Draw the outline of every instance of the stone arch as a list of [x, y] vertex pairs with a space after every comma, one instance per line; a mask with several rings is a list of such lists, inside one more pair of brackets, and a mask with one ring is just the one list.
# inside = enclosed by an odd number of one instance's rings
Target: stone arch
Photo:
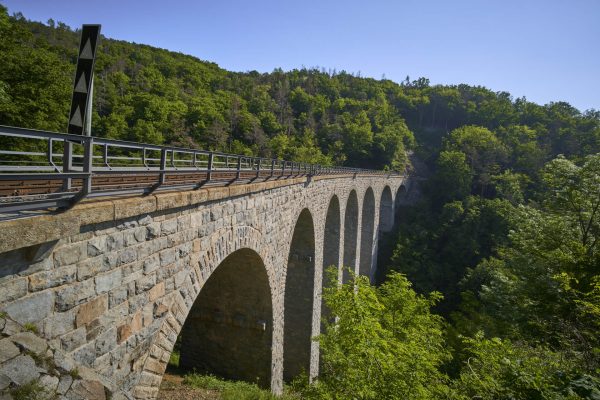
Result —
[[158, 327], [147, 345], [140, 346], [143, 350], [132, 364], [131, 369], [138, 376], [132, 392], [135, 399], [152, 399], [157, 396], [164, 371], [178, 336], [193, 304], [204, 285], [224, 259], [240, 249], [248, 249], [257, 254], [264, 263], [264, 267], [268, 278], [271, 301], [273, 307], [272, 338], [271, 388], [276, 394], [282, 391], [281, 370], [281, 318], [278, 309], [281, 305], [277, 291], [272, 289], [277, 286], [277, 276], [273, 267], [272, 255], [264, 244], [264, 239], [259, 231], [249, 226], [238, 226], [231, 229], [223, 229], [220, 233], [216, 233], [205, 249], [198, 240], [194, 241], [193, 252], [195, 259], [190, 262], [189, 272], [178, 289], [163, 298], [162, 303], [155, 307], [154, 314]]
[[315, 233], [313, 219], [309, 210], [305, 208], [300, 214], [295, 225], [289, 252], [285, 282], [284, 311], [284, 333], [283, 344], [284, 352], [283, 375], [285, 381], [290, 381], [303, 371], [307, 373], [310, 371], [313, 310], [313, 303], [315, 268]]
[[394, 206], [392, 198], [392, 194], [391, 190], [389, 186], [385, 186], [382, 192], [380, 201], [379, 224], [379, 230], [382, 232], [389, 232], [392, 230], [394, 222]]
[[348, 268], [353, 271], [354, 271], [356, 264], [357, 247], [358, 225], [358, 199], [356, 191], [352, 190], [349, 194], [345, 210], [344, 223], [344, 241], [343, 264], [344, 268], [342, 282], [347, 282], [349, 278]]
[[366, 191], [363, 200], [361, 224], [360, 258], [359, 271], [360, 275], [370, 276], [371, 272], [373, 258], [374, 242], [375, 207], [375, 199], [373, 190], [370, 186]]
[[[340, 240], [341, 218], [339, 199], [337, 195], [333, 195], [330, 200], [325, 219], [323, 249], [323, 264], [322, 285], [322, 289], [326, 287], [329, 283], [329, 278], [326, 272], [326, 268], [333, 266], [339, 267], [340, 249]], [[321, 303], [321, 318], [327, 318], [328, 312], [323, 301]]]
[[209, 373], [231, 379], [255, 382], [264, 387], [268, 387], [271, 379], [271, 358], [273, 311], [268, 279], [263, 261], [257, 253], [249, 249], [240, 249], [227, 256], [207, 280], [193, 304], [181, 332], [181, 353], [180, 366], [185, 369]]

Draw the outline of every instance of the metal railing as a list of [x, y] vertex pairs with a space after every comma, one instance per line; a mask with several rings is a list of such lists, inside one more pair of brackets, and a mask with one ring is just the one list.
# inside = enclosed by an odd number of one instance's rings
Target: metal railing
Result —
[[333, 167], [274, 159], [140, 143], [4, 126], [0, 126], [0, 212], [17, 212], [27, 210], [69, 207], [83, 198], [135, 194], [148, 194], [158, 190], [175, 189], [195, 189], [205, 186], [226, 185], [304, 176], [351, 174], [386, 175], [397, 175], [397, 173], [345, 167]]

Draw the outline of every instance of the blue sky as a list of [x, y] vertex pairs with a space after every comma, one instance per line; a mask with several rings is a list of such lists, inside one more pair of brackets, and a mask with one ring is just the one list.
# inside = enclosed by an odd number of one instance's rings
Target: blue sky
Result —
[[47, 21], [50, 17], [76, 28], [83, 23], [102, 23], [102, 33], [108, 37], [147, 44], [189, 54], [217, 63], [228, 70], [269, 72], [278, 67], [289, 69], [315, 66], [360, 73], [378, 79], [383, 76], [399, 82], [409, 75], [412, 80], [424, 75], [434, 83], [483, 85], [495, 91], [508, 91], [515, 97], [526, 96], [529, 100], [544, 104], [551, 101], [567, 101], [581, 110], [592, 108], [600, 109], [600, 0], [479, 0], [383, 1], [329, 0], [275, 1], [268, 0], [162, 1], [0, 0], [12, 12], [21, 11], [30, 20]]

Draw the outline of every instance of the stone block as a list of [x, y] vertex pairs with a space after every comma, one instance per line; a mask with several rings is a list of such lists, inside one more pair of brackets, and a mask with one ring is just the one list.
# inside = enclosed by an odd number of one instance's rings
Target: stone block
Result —
[[29, 290], [32, 292], [63, 285], [68, 284], [76, 280], [77, 273], [77, 269], [76, 265], [69, 265], [57, 268], [49, 271], [45, 271], [34, 274], [29, 277]]
[[84, 380], [77, 380], [72, 384], [71, 388], [67, 394], [67, 398], [93, 400], [106, 400], [106, 397], [104, 385], [98, 381]]
[[119, 287], [114, 289], [109, 292], [109, 308], [112, 308], [126, 301], [128, 296], [128, 291], [126, 286], [121, 286]]
[[156, 276], [157, 275], [153, 274], [151, 275], [143, 276], [143, 277], [139, 279], [135, 282], [136, 290], [136, 294], [139, 294], [150, 289], [155, 286], [156, 282]]
[[29, 323], [39, 322], [51, 314], [54, 306], [54, 293], [48, 290], [46, 291], [42, 291], [22, 298], [6, 305], [3, 308], [12, 319], [22, 325]]
[[116, 269], [112, 271], [105, 274], [96, 276], [95, 280], [96, 282], [96, 291], [98, 294], [105, 293], [121, 285], [122, 272], [121, 269]]
[[161, 235], [164, 236], [174, 234], [177, 230], [177, 220], [175, 219], [171, 219], [166, 221], [162, 222], [161, 227]]
[[21, 218], [9, 221], [3, 221], [0, 231], [0, 254], [11, 250], [23, 248], [42, 243], [50, 242], [79, 233], [79, 222], [77, 218], [63, 214], [59, 216], [55, 215], [50, 215], [38, 216], [27, 218]]
[[18, 346], [36, 354], [41, 354], [45, 352], [48, 347], [47, 342], [43, 339], [37, 336], [31, 332], [22, 332], [17, 334], [10, 337], [10, 340]]
[[56, 307], [58, 311], [66, 311], [84, 302], [89, 298], [94, 296], [96, 293], [94, 279], [89, 279], [79, 283], [73, 284], [60, 288], [56, 292]]
[[170, 210], [176, 208], [184, 207], [189, 205], [189, 192], [174, 192], [170, 193], [161, 193], [156, 195], [157, 205], [157, 211], [166, 210]]
[[154, 271], [160, 267], [160, 257], [158, 254], [154, 254], [145, 260], [144, 259], [143, 268], [144, 274], [148, 274]]
[[87, 243], [87, 253], [88, 257], [94, 257], [103, 254], [106, 250], [106, 236], [102, 236], [94, 238]]
[[67, 265], [74, 264], [83, 259], [87, 254], [87, 245], [84, 243], [76, 243], [63, 246], [55, 250], [54, 255], [55, 266], [57, 267]]
[[171, 248], [172, 249], [166, 249], [160, 252], [160, 264], [161, 266], [165, 266], [174, 263], [176, 259], [176, 250]]
[[56, 312], [54, 313], [44, 321], [44, 332], [46, 337], [51, 339], [57, 337], [73, 330], [74, 328], [75, 313], [76, 309], [72, 309], [66, 312]]
[[119, 220], [151, 213], [156, 211], [156, 200], [155, 196], [146, 196], [144, 197], [139, 197], [114, 200], [113, 202], [115, 206], [115, 220]]
[[82, 327], [75, 330], [64, 335], [60, 338], [61, 348], [67, 352], [70, 352], [79, 347], [85, 344], [87, 340], [86, 333], [86, 328]]
[[[100, 273], [110, 270], [116, 266], [116, 256], [114, 253], [108, 255], [97, 257], [85, 259], [77, 264], [77, 280], [83, 281], [92, 277]], [[114, 256], [114, 263], [106, 262], [104, 260], [110, 258]]]
[[120, 252], [119, 255], [118, 261], [118, 265], [122, 265], [127, 264], [133, 262], [138, 259], [137, 258], [137, 252], [135, 248], [126, 248], [126, 249]]
[[149, 302], [153, 302], [164, 295], [165, 293], [165, 286], [164, 282], [160, 282], [157, 284], [149, 290], [148, 294], [148, 298]]
[[101, 201], [99, 202], [86, 202], [78, 204], [70, 210], [70, 214], [77, 218], [81, 226], [96, 224], [107, 221], [111, 221], [114, 220], [114, 204], [110, 201]]
[[33, 381], [39, 378], [40, 374], [43, 370], [37, 366], [33, 358], [28, 355], [21, 355], [8, 361], [0, 367], [0, 374], [3, 374], [8, 377], [14, 382], [19, 385], [24, 385]]
[[77, 328], [88, 324], [102, 315], [108, 308], [108, 295], [105, 294], [94, 299], [80, 306], [75, 319], [75, 324]]
[[16, 278], [10, 279], [4, 282], [0, 283], [0, 304], [2, 304], [15, 300], [24, 296], [27, 294], [28, 282], [27, 278], [23, 277], [24, 278]]
[[9, 338], [5, 338], [0, 340], [0, 364], [19, 355], [20, 353], [19, 349], [14, 344]]
[[117, 329], [113, 327], [109, 329], [105, 332], [99, 335], [96, 339], [96, 355], [97, 357], [105, 354], [109, 352], [115, 348], [117, 344]]

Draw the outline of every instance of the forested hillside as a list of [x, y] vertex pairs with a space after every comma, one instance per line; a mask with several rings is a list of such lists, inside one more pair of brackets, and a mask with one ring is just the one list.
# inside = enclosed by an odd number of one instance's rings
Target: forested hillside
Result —
[[[155, 143], [166, 143], [322, 163], [402, 170], [408, 165], [406, 150], [412, 151], [428, 166], [429, 178], [421, 184], [422, 198], [417, 205], [400, 209], [398, 229], [381, 247], [380, 268], [390, 273], [378, 288], [359, 278], [352, 284], [328, 290], [325, 297], [339, 320], [320, 338], [323, 351], [322, 377], [312, 386], [295, 385], [295, 390], [308, 398], [345, 399], [600, 399], [600, 111], [581, 112], [563, 101], [540, 105], [504, 93], [467, 85], [432, 85], [424, 78], [399, 82], [364, 78], [348, 72], [307, 69], [267, 73], [226, 71], [211, 63], [180, 53], [103, 38], [96, 67], [93, 135]], [[30, 22], [20, 15], [11, 17], [0, 7], [0, 124], [65, 131], [79, 34], [63, 24]]]

